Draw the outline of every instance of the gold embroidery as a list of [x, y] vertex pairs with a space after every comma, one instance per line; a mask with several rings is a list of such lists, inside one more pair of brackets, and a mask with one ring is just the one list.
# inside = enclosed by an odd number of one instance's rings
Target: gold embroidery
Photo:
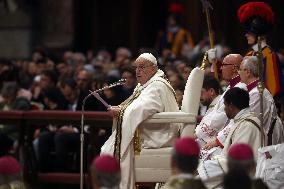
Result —
[[[167, 81], [159, 80], [154, 80], [147, 85], [148, 86], [141, 88], [140, 90], [141, 86], [138, 86], [137, 88], [131, 96], [119, 105], [121, 108], [118, 116], [116, 119], [116, 134], [115, 139], [114, 156], [119, 162], [121, 158], [121, 147], [122, 129], [122, 125], [124, 113], [127, 107], [137, 98], [138, 98], [142, 91], [152, 83], [158, 81], [159, 81], [165, 84], [172, 92], [177, 102], [177, 100], [176, 95], [174, 90], [171, 86], [168, 80], [165, 75], [164, 75], [160, 77]], [[134, 139], [134, 150], [135, 154], [140, 154], [141, 150], [141, 141], [140, 137], [139, 128], [137, 128], [135, 132]]]
[[122, 128], [121, 128], [122, 126], [123, 116], [126, 109], [141, 93], [141, 92], [138, 88], [130, 97], [120, 104], [121, 109], [120, 110], [119, 114], [116, 121], [116, 134], [115, 141], [114, 156], [116, 159], [120, 161], [121, 155], [120, 151], [121, 149], [121, 142], [122, 132], [121, 134]]

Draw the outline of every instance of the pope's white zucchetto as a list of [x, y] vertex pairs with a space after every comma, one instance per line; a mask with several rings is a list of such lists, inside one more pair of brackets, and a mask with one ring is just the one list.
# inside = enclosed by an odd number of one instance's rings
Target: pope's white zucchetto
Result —
[[143, 53], [136, 59], [142, 58], [149, 61], [155, 65], [157, 66], [157, 61], [155, 57], [150, 53]]

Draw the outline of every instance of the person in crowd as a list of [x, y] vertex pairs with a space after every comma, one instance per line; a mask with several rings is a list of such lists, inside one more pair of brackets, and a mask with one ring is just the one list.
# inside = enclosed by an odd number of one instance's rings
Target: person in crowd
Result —
[[[21, 71], [19, 67], [13, 62], [9, 60], [3, 59], [1, 59], [0, 62], [0, 88], [2, 88], [3, 84], [6, 82], [16, 82], [18, 85], [19, 89], [17, 95], [19, 97], [24, 97], [28, 99], [29, 100], [31, 100], [32, 95], [30, 91], [26, 89], [21, 80], [20, 73]], [[2, 101], [2, 97], [0, 93], [0, 102]]]
[[121, 173], [120, 166], [119, 162], [112, 156], [103, 154], [101, 155], [96, 157], [93, 161], [90, 168], [92, 188], [95, 189], [119, 189], [119, 185], [121, 178]]
[[67, 63], [72, 66], [75, 66], [73, 65], [74, 63], [72, 59], [74, 52], [70, 50], [68, 50], [64, 52], [62, 57], [63, 61]]
[[133, 93], [134, 89], [137, 84], [136, 76], [135, 74], [135, 70], [130, 67], [127, 67], [122, 70], [122, 79], [126, 79], [126, 81], [124, 85], [122, 87], [123, 92], [126, 98], [127, 98]]
[[185, 86], [185, 83], [181, 75], [177, 74], [175, 74], [169, 77], [169, 81], [174, 90], [178, 90], [176, 89], [183, 87], [181, 86]]
[[185, 86], [182, 86], [180, 87], [175, 90], [177, 102], [179, 106], [180, 109], [182, 105], [182, 103], [184, 92]]
[[[124, 93], [123, 86], [119, 85], [118, 86], [110, 88], [105, 88], [107, 89], [103, 90], [103, 96], [102, 96], [104, 99], [109, 105], [116, 106], [120, 104], [122, 102], [127, 98], [131, 95], [128, 95], [128, 96]], [[107, 81], [104, 85], [105, 87], [111, 85], [111, 84], [116, 82], [117, 80], [118, 79], [114, 77], [110, 77], [106, 79], [108, 80]]]
[[[71, 100], [71, 103], [75, 105], [76, 103], [76, 108], [74, 105], [73, 110], [73, 111], [78, 110], [82, 110], [82, 104], [83, 100], [86, 96], [90, 94], [90, 90], [92, 89], [92, 84], [93, 78], [91, 73], [85, 69], [81, 69], [77, 74], [75, 80], [76, 78], [76, 83], [74, 87], [72, 83], [72, 85], [71, 89], [75, 91], [76, 95], [78, 92], [78, 94], [75, 99]], [[91, 97], [87, 99], [85, 105], [85, 110], [90, 111], [100, 111], [105, 110], [105, 108], [95, 97]], [[65, 91], [62, 87], [61, 89], [63, 93], [63, 89], [67, 94], [70, 93], [70, 89], [67, 85], [66, 87], [67, 87]], [[68, 77], [67, 80], [69, 80]], [[75, 87], [74, 89], [72, 88]]]
[[113, 77], [120, 78], [122, 74], [122, 70], [126, 67], [132, 66], [131, 65], [131, 52], [128, 48], [124, 47], [118, 47], [115, 53], [115, 57], [113, 62], [109, 65], [108, 64], [109, 69], [107, 75], [107, 77]]
[[258, 58], [255, 56], [250, 56], [244, 58], [240, 67], [239, 73], [241, 78], [241, 81], [246, 84], [250, 97], [250, 108], [255, 114], [259, 116], [260, 120], [262, 115], [263, 119], [263, 129], [267, 137], [268, 141], [268, 145], [282, 143], [284, 140], [284, 135], [283, 126], [280, 119], [277, 114], [277, 109], [273, 97], [269, 91], [263, 86], [264, 88], [262, 96], [263, 100], [263, 113], [261, 116], [260, 111], [261, 113], [260, 92], [258, 87], [259, 81], [258, 62]]
[[74, 52], [72, 55], [72, 62], [75, 69], [75, 73], [76, 73], [84, 68], [84, 67], [86, 63], [86, 58], [84, 54], [79, 52]]
[[129, 62], [132, 55], [131, 54], [130, 50], [128, 48], [124, 47], [120, 47], [116, 50], [115, 57], [115, 62], [114, 60], [115, 66], [119, 69], [121, 69], [126, 66], [129, 66]]
[[[5, 82], [1, 90], [1, 93], [3, 100], [0, 104], [0, 110], [5, 111], [17, 110], [24, 111], [30, 110], [31, 106], [31, 105], [30, 101], [26, 98], [21, 96], [18, 96], [19, 87], [17, 83], [15, 82]], [[18, 134], [19, 128], [15, 125], [0, 125], [0, 132], [6, 133], [14, 139], [17, 140], [18, 138]]]
[[43, 95], [43, 100], [46, 107], [45, 106], [45, 110], [67, 110], [68, 108], [68, 103], [67, 105], [66, 101], [62, 101], [62, 95], [61, 91], [56, 88], [49, 88], [51, 89], [47, 89]]
[[65, 78], [71, 77], [73, 75], [72, 71], [73, 72], [72, 68], [67, 62], [61, 61], [62, 62], [58, 62], [56, 65], [56, 71], [58, 72], [58, 76], [59, 80], [61, 80]]
[[76, 78], [77, 88], [83, 91], [87, 91], [91, 88], [90, 87], [92, 80], [92, 75], [88, 70], [82, 69], [77, 73]]
[[1, 90], [1, 94], [3, 99], [3, 101], [0, 105], [0, 109], [3, 110], [29, 110], [30, 108], [30, 102], [27, 98], [20, 96], [18, 96], [18, 92], [20, 89], [17, 83], [15, 82], [5, 82]]
[[37, 66], [38, 73], [42, 73], [44, 70], [48, 70], [47, 67], [47, 59], [48, 61], [47, 57], [44, 57], [40, 59], [36, 62]]
[[[156, 148], [172, 146], [178, 131], [178, 127], [174, 127], [170, 125], [160, 124], [154, 126], [151, 124], [141, 123], [155, 113], [167, 111], [178, 111], [178, 105], [175, 98], [174, 90], [165, 78], [166, 77], [163, 71], [158, 69], [156, 58], [150, 53], [143, 53], [135, 60], [136, 70], [136, 76], [138, 83], [132, 95], [119, 106], [113, 106], [109, 108], [109, 112], [114, 116], [114, 128], [116, 128], [110, 137], [102, 147], [102, 153], [112, 154], [119, 160], [122, 168], [122, 179], [120, 185], [121, 188], [128, 188], [130, 189], [135, 188], [134, 161], [133, 163], [134, 151], [138, 151], [142, 148]], [[134, 140], [138, 140], [141, 141], [141, 145], [134, 146]], [[139, 131], [139, 138], [133, 136], [138, 136], [134, 133]]]
[[168, 180], [165, 185], [162, 189], [189, 189], [187, 188], [194, 189], [204, 189], [206, 188], [202, 182], [201, 180], [195, 178], [196, 171], [198, 165], [199, 159], [199, 151], [200, 151], [198, 143], [192, 138], [186, 137], [182, 138], [180, 138], [176, 140], [173, 151], [171, 157], [171, 163], [172, 175]]
[[31, 60], [35, 62], [39, 61], [39, 60], [44, 58], [46, 55], [46, 54], [43, 49], [36, 49], [32, 52], [31, 59]]
[[174, 3], [170, 4], [169, 9], [170, 15], [168, 16], [167, 23], [167, 27], [165, 32], [160, 32], [157, 42], [158, 42], [157, 47], [158, 50], [161, 55], [164, 51], [169, 51], [170, 49], [171, 53], [170, 57], [179, 57], [183, 54], [185, 54], [184, 52], [190, 51], [194, 47], [194, 43], [192, 35], [190, 31], [183, 26], [182, 19], [184, 12], [184, 8], [182, 4], [180, 3]]
[[184, 81], [186, 82], [190, 74], [194, 67], [192, 65], [188, 64], [187, 64], [185, 68], [184, 66], [184, 70], [183, 68], [181, 75], [182, 76]]
[[[99, 75], [107, 75], [109, 71], [115, 67], [114, 63], [111, 62], [112, 57], [110, 52], [103, 48], [98, 51], [95, 58], [93, 59], [91, 64], [94, 66], [95, 70], [97, 69], [97, 72], [99, 72], [98, 76]], [[98, 78], [96, 75], [95, 78]]]
[[45, 103], [44, 102], [44, 96], [46, 91], [49, 90], [56, 90], [58, 93], [58, 98], [62, 99], [61, 100], [61, 103], [65, 105], [66, 101], [61, 93], [57, 87], [57, 77], [58, 79], [56, 72], [52, 70], [43, 70], [39, 78], [39, 84], [33, 85], [35, 86], [31, 89], [32, 91], [33, 96], [32, 101], [34, 101], [42, 104], [46, 107], [43, 108], [47, 108]]

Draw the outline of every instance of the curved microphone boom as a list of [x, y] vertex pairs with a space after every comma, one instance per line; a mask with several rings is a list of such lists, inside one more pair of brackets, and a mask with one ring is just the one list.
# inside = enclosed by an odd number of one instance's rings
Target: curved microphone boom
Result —
[[[125, 84], [126, 80], [127, 79], [121, 79], [116, 82], [102, 88], [95, 91], [93, 92], [97, 92], [96, 93], [104, 90], [107, 89], [117, 86]], [[93, 93], [92, 91], [91, 95]]]
[[123, 85], [125, 84], [126, 80], [127, 79], [121, 79], [116, 82], [102, 88], [98, 89], [94, 91], [89, 90], [90, 93], [83, 99], [83, 103], [81, 104], [85, 105], [86, 100], [91, 96], [94, 94], [92, 93], [97, 93], [104, 90], [109, 89], [116, 86]]
[[83, 171], [84, 159], [84, 111], [85, 103], [88, 98], [94, 94], [92, 93], [97, 93], [104, 90], [109, 89], [113, 87], [114, 87], [125, 84], [126, 80], [127, 79], [121, 79], [116, 82], [102, 88], [98, 89], [94, 91], [90, 91], [90, 94], [89, 94], [83, 99], [82, 104], [81, 124], [80, 139], [80, 189], [83, 189], [84, 183], [84, 175]]

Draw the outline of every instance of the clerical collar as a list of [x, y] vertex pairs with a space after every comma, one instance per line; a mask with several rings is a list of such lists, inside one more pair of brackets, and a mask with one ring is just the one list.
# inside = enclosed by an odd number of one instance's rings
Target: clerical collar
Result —
[[229, 85], [231, 89], [232, 88], [238, 83], [241, 81], [240, 75], [238, 75], [234, 77], [229, 81]]
[[248, 92], [249, 92], [258, 85], [259, 80], [258, 79], [252, 82], [247, 85]]
[[[267, 46], [267, 44], [265, 40], [262, 40], [261, 43], [261, 47], [262, 49]], [[256, 43], [256, 44], [252, 46], [252, 48], [254, 51], [258, 51], [258, 43]]]

